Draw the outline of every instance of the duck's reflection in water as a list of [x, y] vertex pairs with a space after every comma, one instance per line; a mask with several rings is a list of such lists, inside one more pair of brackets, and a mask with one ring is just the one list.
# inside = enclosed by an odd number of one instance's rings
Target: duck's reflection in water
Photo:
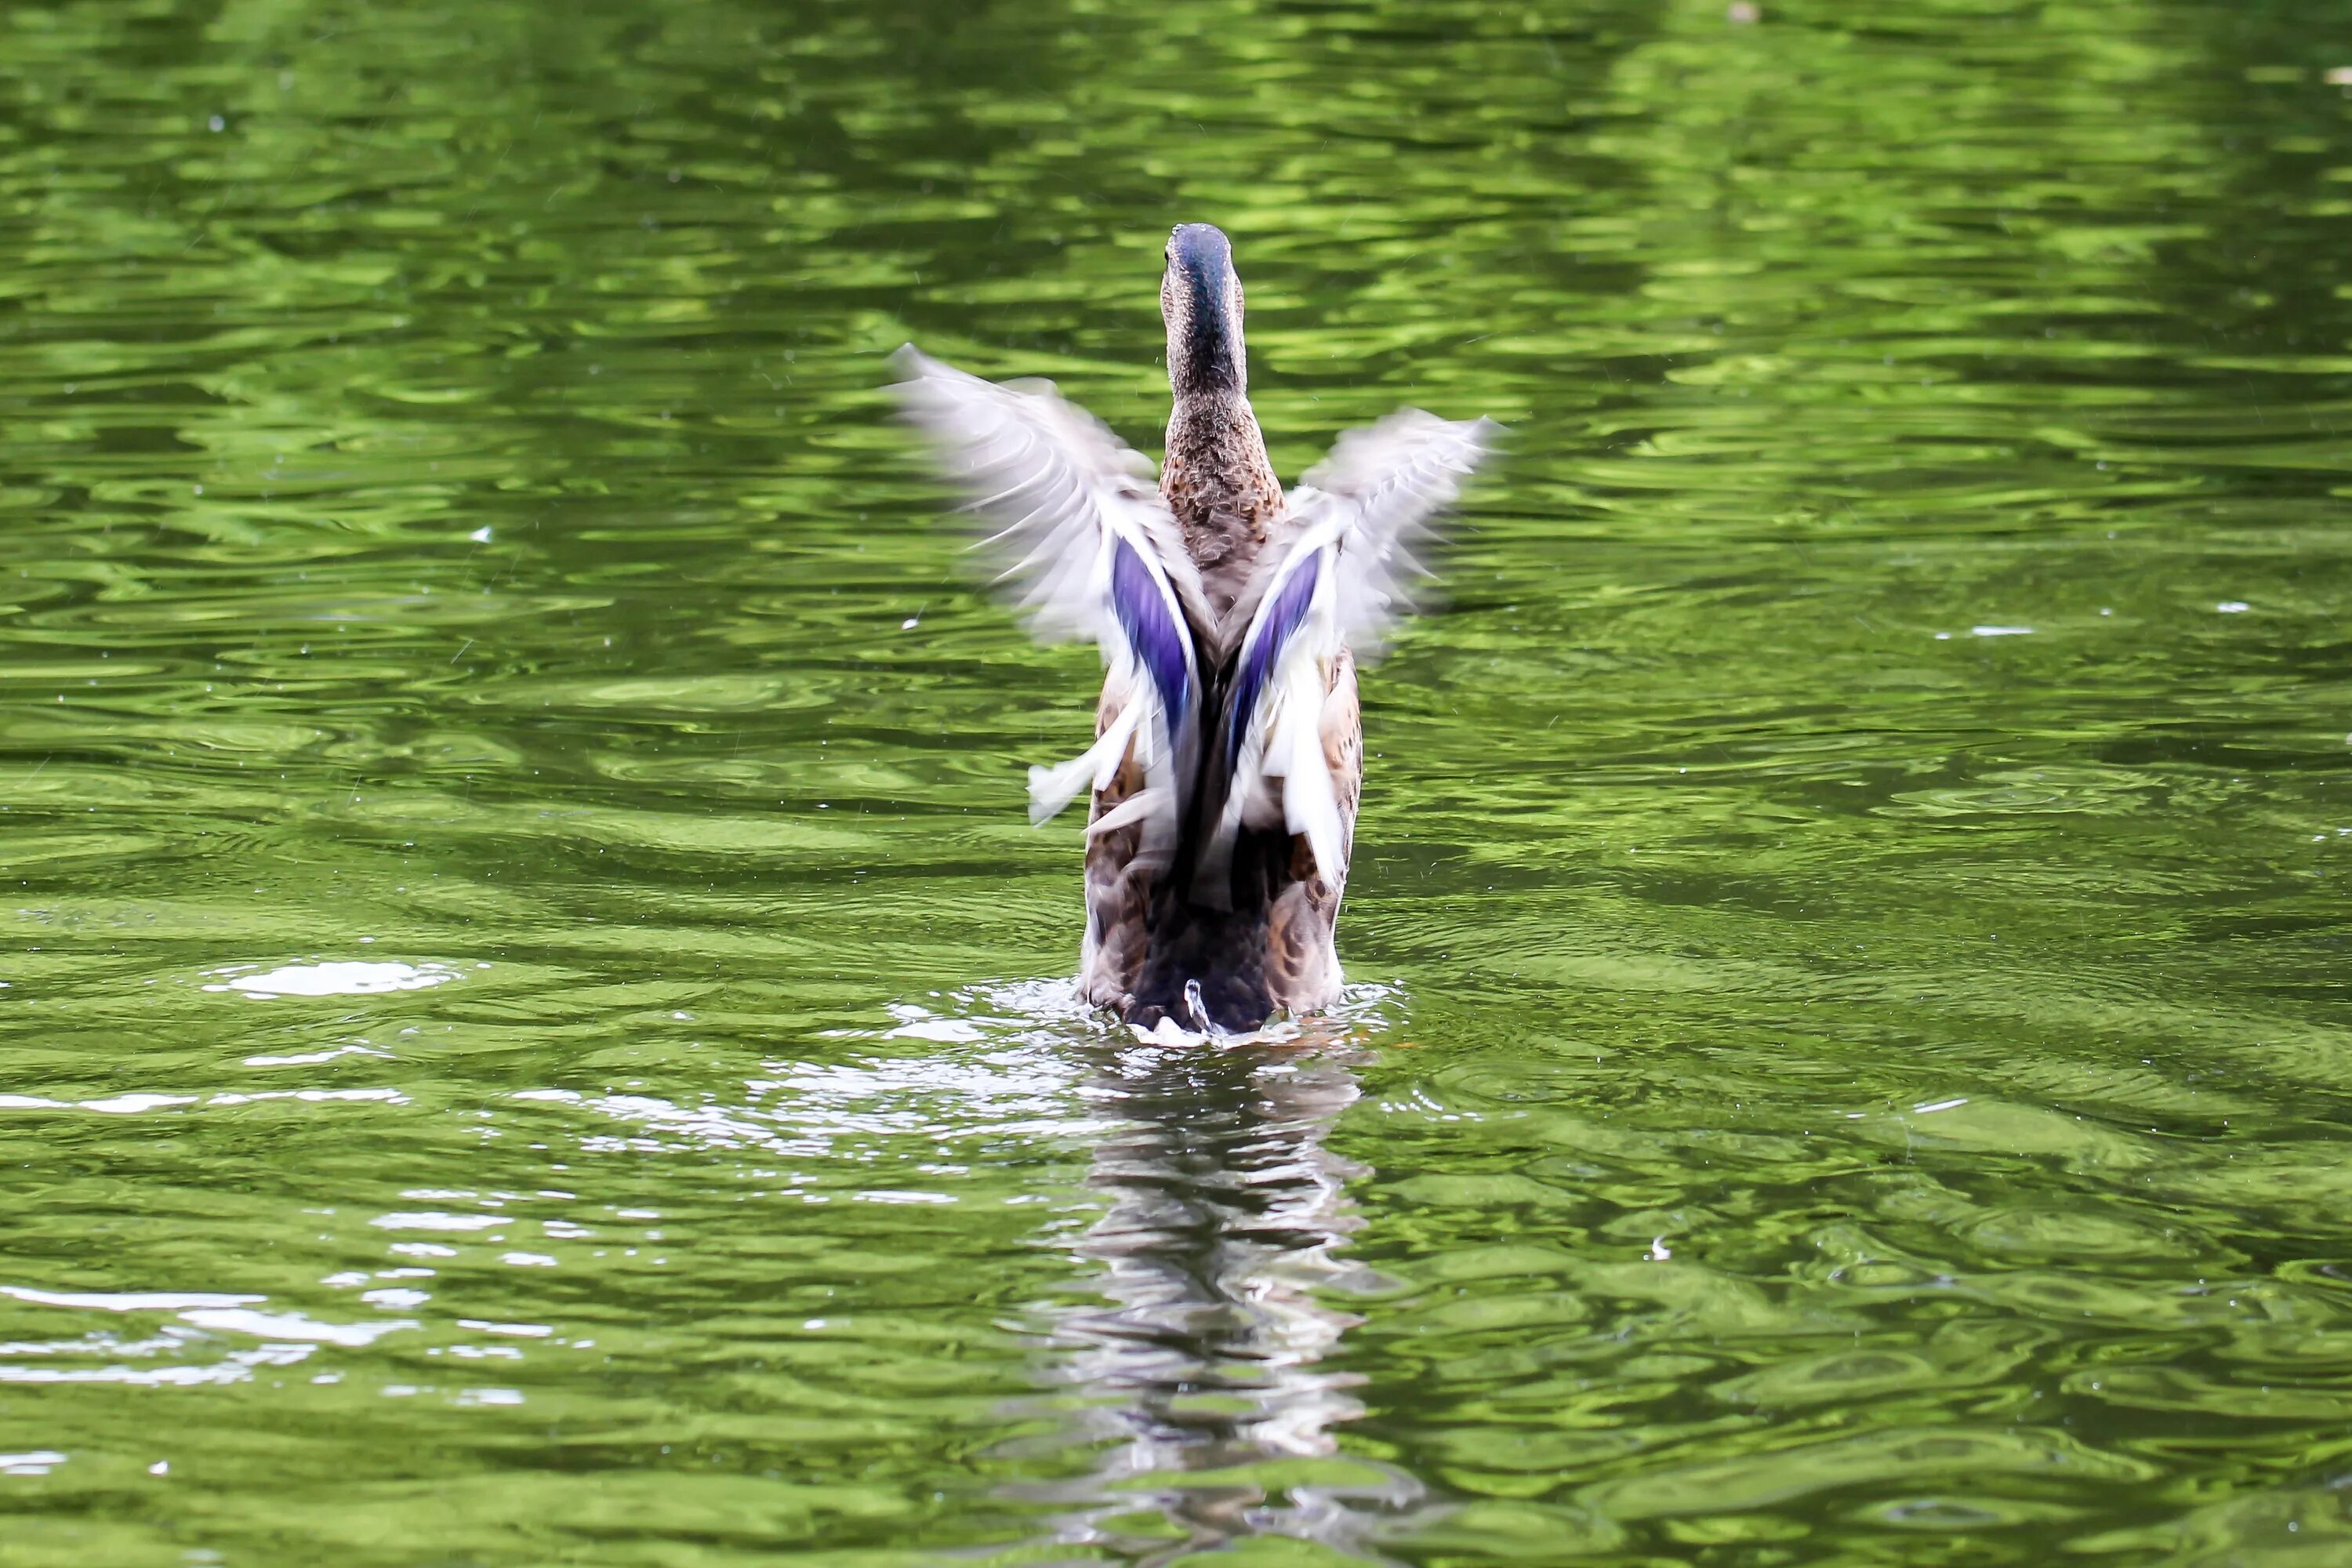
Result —
[[1337, 1459], [1337, 1426], [1362, 1413], [1349, 1391], [1360, 1379], [1325, 1364], [1358, 1318], [1331, 1302], [1380, 1283], [1341, 1254], [1348, 1236], [1360, 1224], [1344, 1185], [1368, 1170], [1326, 1148], [1326, 1136], [1360, 1091], [1344, 1045], [1301, 1042], [1281, 1047], [1173, 1049], [1138, 1047], [1112, 1054], [1092, 1083], [1105, 1114], [1123, 1120], [1100, 1142], [1088, 1178], [1108, 1206], [1076, 1243], [1076, 1254], [1101, 1266], [1097, 1286], [1111, 1305], [1067, 1308], [1054, 1320], [1052, 1380], [1070, 1386], [1080, 1441], [1103, 1447], [1093, 1473], [1070, 1483], [1028, 1491], [1072, 1506], [1060, 1518], [1059, 1540], [1143, 1563], [1160, 1563], [1253, 1535], [1289, 1536], [1370, 1557], [1371, 1537], [1423, 1496], [1412, 1478], [1364, 1459]]

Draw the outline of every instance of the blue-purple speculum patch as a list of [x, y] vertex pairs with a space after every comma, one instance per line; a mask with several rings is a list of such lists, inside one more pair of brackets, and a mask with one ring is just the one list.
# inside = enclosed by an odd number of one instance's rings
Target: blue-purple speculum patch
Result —
[[1157, 581], [1135, 549], [1122, 537], [1114, 541], [1111, 583], [1113, 610], [1154, 686], [1172, 724], [1179, 721], [1188, 704], [1191, 677], [1186, 659], [1186, 633], [1171, 615]]
[[1284, 585], [1268, 612], [1263, 633], [1245, 653], [1230, 707], [1227, 743], [1228, 767], [1237, 759], [1253, 711], [1282, 651], [1305, 618], [1318, 582], [1322, 552], [1312, 553]]

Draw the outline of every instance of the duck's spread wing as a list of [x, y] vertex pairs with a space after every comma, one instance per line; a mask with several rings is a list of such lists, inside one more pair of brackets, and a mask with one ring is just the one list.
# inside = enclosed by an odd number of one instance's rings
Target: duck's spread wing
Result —
[[996, 530], [982, 542], [1004, 563], [997, 581], [1028, 613], [1032, 631], [1043, 640], [1096, 641], [1114, 676], [1109, 685], [1131, 694], [1087, 752], [1054, 769], [1031, 769], [1032, 819], [1051, 817], [1085, 787], [1104, 788], [1132, 745], [1148, 781], [1145, 793], [1121, 808], [1144, 825], [1144, 853], [1162, 856], [1172, 848], [1194, 774], [1202, 696], [1194, 626], [1209, 624], [1198, 578], [1166, 502], [1151, 482], [1151, 464], [1044, 382], [993, 384], [929, 359], [908, 344], [892, 359], [902, 378], [893, 388], [908, 418], [929, 437], [943, 470]]
[[1451, 422], [1409, 409], [1345, 436], [1288, 498], [1293, 526], [1288, 549], [1257, 573], [1235, 610], [1246, 618], [1215, 724], [1222, 806], [1202, 852], [1197, 885], [1211, 901], [1220, 901], [1235, 837], [1243, 826], [1284, 828], [1307, 841], [1320, 874], [1336, 887], [1344, 878], [1347, 829], [1340, 799], [1351, 797], [1357, 780], [1334, 777], [1323, 734], [1324, 707], [1340, 650], [1376, 656], [1387, 627], [1407, 607], [1402, 581], [1426, 572], [1411, 550], [1451, 502], [1500, 430], [1492, 421]]
[[1493, 450], [1502, 428], [1493, 420], [1449, 421], [1412, 408], [1341, 436], [1323, 462], [1308, 471], [1288, 498], [1291, 510], [1307, 527], [1328, 518], [1338, 535], [1335, 607], [1345, 638], [1359, 658], [1369, 661], [1381, 654], [1388, 628], [1399, 616], [1413, 607], [1406, 591], [1409, 582], [1429, 574], [1414, 552], [1458, 495], [1475, 468]]

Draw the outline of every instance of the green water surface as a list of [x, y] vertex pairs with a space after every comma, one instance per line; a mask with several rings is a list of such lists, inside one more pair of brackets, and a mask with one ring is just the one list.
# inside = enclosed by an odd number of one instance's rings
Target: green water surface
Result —
[[[2352, 840], [2352, 8], [2318, 0], [1769, 0], [1746, 22], [1717, 0], [15, 0], [0, 22], [0, 1564], [1150, 1564], [1220, 1548], [1233, 1563], [2329, 1566], [2352, 1562], [2352, 1037], [2345, 973]], [[1254, 395], [1284, 473], [1400, 404], [1511, 425], [1507, 459], [1468, 507], [1444, 600], [1365, 681], [1370, 781], [1342, 942], [1351, 1000], [1319, 1042], [1213, 1052], [1143, 1048], [1074, 1007], [1079, 826], [1025, 825], [1021, 767], [1077, 751], [1091, 721], [1092, 653], [1038, 649], [981, 593], [879, 384], [904, 339], [989, 375], [1045, 374], [1148, 448], [1165, 413], [1156, 276], [1173, 221], [1223, 224], [1248, 283]]]

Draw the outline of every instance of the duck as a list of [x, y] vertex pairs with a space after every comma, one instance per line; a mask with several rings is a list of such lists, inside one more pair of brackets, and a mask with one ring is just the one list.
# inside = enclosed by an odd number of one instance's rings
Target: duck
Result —
[[1161, 463], [1155, 465], [1042, 379], [991, 383], [904, 346], [893, 357], [898, 408], [929, 442], [940, 471], [988, 523], [1002, 588], [1042, 641], [1093, 641], [1105, 665], [1092, 745], [1073, 760], [1029, 769], [1030, 816], [1040, 825], [1087, 794], [1079, 996], [1150, 1039], [1243, 1036], [1331, 1008], [1345, 984], [1336, 943], [1364, 777], [1359, 668], [1377, 657], [1425, 569], [1415, 552], [1496, 442], [1493, 419], [1450, 420], [1411, 407], [1340, 436], [1326, 458], [1285, 489], [1249, 400], [1242, 286], [1229, 237], [1213, 224], [1183, 223], [1171, 231], [1160, 291], [1171, 400]]

